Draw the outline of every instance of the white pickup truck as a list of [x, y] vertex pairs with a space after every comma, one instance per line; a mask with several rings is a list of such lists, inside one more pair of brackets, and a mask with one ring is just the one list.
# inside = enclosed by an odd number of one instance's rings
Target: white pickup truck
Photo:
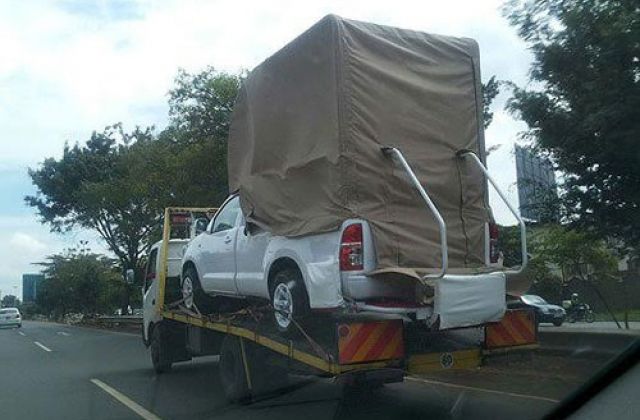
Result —
[[[237, 195], [231, 195], [224, 203], [203, 232], [190, 241], [183, 255], [181, 288], [185, 305], [191, 309], [194, 305], [202, 312], [215, 311], [215, 306], [228, 297], [239, 298], [258, 298], [269, 300], [274, 309], [275, 324], [282, 332], [288, 332], [293, 317], [303, 317], [311, 311], [360, 311], [401, 314], [446, 328], [477, 325], [501, 318], [505, 308], [505, 274], [500, 272], [459, 275], [447, 274], [427, 284], [408, 278], [385, 275], [368, 275], [376, 268], [376, 259], [371, 230], [366, 220], [346, 219], [338, 231], [293, 238], [276, 236], [245, 222]], [[491, 266], [491, 255], [486, 254], [486, 266]], [[485, 241], [490, 242], [488, 226]]]

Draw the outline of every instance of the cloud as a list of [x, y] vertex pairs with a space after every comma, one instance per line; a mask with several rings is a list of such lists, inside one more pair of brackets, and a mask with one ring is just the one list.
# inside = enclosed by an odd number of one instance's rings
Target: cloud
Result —
[[13, 248], [17, 252], [22, 252], [30, 254], [39, 253], [47, 248], [45, 244], [32, 236], [28, 234], [21, 232], [16, 232], [10, 237], [9, 243]]

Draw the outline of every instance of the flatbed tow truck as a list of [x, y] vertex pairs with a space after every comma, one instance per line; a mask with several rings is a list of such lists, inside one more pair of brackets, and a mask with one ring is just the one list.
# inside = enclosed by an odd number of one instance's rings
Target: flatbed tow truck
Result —
[[[227, 398], [235, 402], [247, 402], [288, 389], [288, 373], [301, 373], [333, 378], [349, 386], [378, 386], [385, 383], [402, 382], [405, 376], [450, 369], [470, 369], [478, 367], [486, 357], [499, 353], [537, 348], [537, 325], [533, 311], [525, 309], [508, 309], [501, 321], [475, 327], [441, 331], [429, 331], [424, 324], [395, 315], [358, 313], [335, 315], [324, 313], [316, 314], [302, 326], [296, 323], [296, 332], [283, 337], [268, 321], [273, 309], [263, 302], [246, 301], [222, 313], [205, 314], [186, 308], [179, 297], [179, 279], [169, 267], [169, 263], [179, 264], [179, 258], [169, 253], [170, 242], [175, 240], [178, 231], [191, 232], [185, 225], [191, 221], [193, 215], [214, 212], [212, 208], [166, 208], [164, 216], [163, 238], [159, 250], [157, 293], [153, 302], [156, 322], [150, 325], [146, 344], [150, 347], [153, 366], [157, 373], [168, 371], [173, 363], [207, 355], [219, 355], [220, 380]], [[171, 230], [176, 223], [182, 224], [182, 229]], [[171, 303], [164, 300], [177, 298]]]

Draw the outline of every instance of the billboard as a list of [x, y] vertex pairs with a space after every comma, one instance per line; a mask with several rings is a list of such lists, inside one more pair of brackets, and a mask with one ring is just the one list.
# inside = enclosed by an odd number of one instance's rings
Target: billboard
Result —
[[44, 274], [23, 274], [22, 279], [22, 293], [23, 291], [22, 303], [35, 302], [37, 294], [37, 285], [44, 280]]

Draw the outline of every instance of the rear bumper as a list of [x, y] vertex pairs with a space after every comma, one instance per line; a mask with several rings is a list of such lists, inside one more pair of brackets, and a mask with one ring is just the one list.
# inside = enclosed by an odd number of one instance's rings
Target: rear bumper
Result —
[[[419, 306], [409, 303], [418, 301], [417, 296], [420, 292], [420, 285], [415, 281], [402, 281], [396, 282], [374, 279], [364, 276], [350, 276], [343, 279], [343, 292], [354, 301], [356, 309], [361, 311], [392, 314], [415, 314], [417, 319], [425, 319], [430, 318], [433, 323], [437, 318], [441, 329], [446, 329], [472, 326], [499, 321], [506, 311], [506, 278], [503, 272], [466, 275], [448, 275], [434, 280], [433, 297], [433, 306]], [[373, 300], [385, 298], [408, 302], [406, 306], [398, 304], [392, 306], [369, 304]]]
[[395, 299], [411, 301], [415, 301], [418, 283], [415, 279], [407, 278], [401, 279], [395, 279], [388, 277], [370, 277], [364, 274], [343, 274], [342, 279], [342, 291], [344, 296], [356, 301], [365, 301], [375, 299]]
[[14, 320], [6, 321], [4, 320], [0, 321], [0, 328], [5, 327], [12, 327], [21, 326], [22, 322], [19, 318], [18, 320]]

